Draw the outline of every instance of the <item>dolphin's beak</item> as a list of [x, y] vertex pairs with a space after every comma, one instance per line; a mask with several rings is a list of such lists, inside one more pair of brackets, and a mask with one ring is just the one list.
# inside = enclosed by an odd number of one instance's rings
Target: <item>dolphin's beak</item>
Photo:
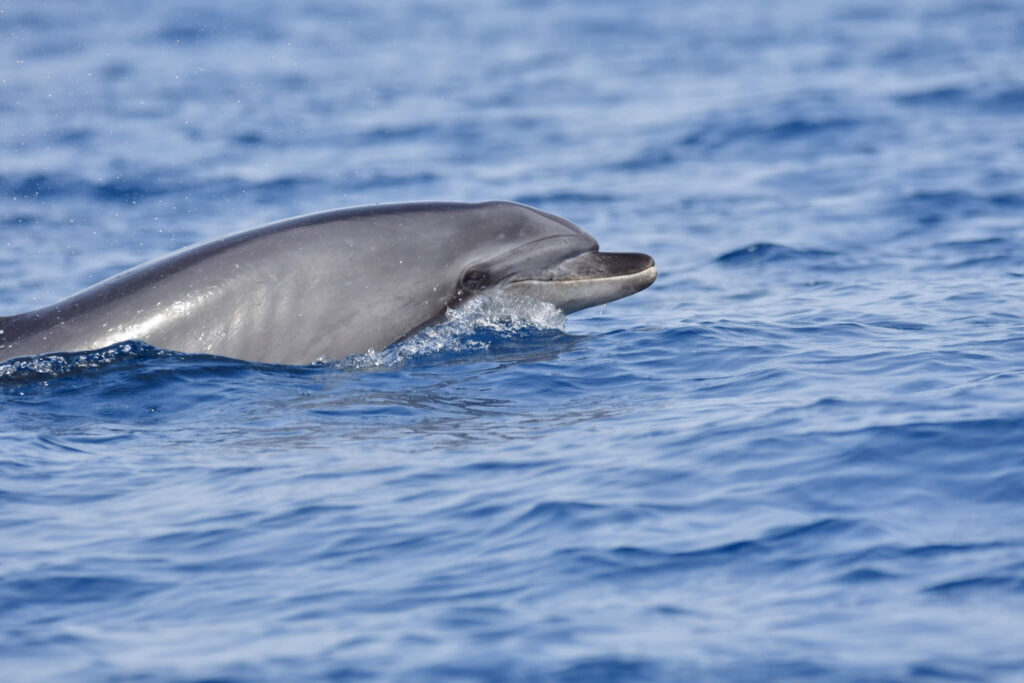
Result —
[[504, 285], [503, 291], [518, 296], [525, 296], [548, 302], [556, 306], [566, 314], [619, 299], [641, 291], [651, 285], [656, 280], [657, 272], [653, 259], [646, 254], [601, 252], [595, 251], [586, 253], [566, 260], [528, 279], [511, 281]]

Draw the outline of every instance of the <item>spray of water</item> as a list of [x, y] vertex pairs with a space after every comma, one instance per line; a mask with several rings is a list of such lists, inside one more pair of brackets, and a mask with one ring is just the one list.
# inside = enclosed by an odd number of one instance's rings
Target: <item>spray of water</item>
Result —
[[558, 308], [549, 303], [527, 298], [498, 295], [477, 296], [458, 308], [446, 310], [445, 320], [381, 351], [373, 350], [348, 358], [341, 365], [348, 369], [395, 366], [410, 358], [441, 352], [475, 351], [488, 349], [495, 338], [506, 338], [538, 330], [565, 330], [565, 316]]
[[54, 353], [8, 360], [0, 363], [0, 380], [9, 380], [30, 381], [59, 377], [83, 370], [100, 368], [134, 359], [176, 355], [170, 352], [155, 348], [140, 342], [130, 341], [120, 343], [101, 349], [83, 352]]

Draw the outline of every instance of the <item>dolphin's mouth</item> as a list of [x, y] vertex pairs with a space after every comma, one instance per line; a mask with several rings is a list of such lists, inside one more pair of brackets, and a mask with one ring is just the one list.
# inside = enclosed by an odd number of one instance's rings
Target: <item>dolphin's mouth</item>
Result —
[[525, 296], [549, 302], [568, 314], [582, 309], [616, 300], [638, 292], [650, 286], [658, 275], [653, 259], [646, 254], [601, 252], [593, 251], [565, 260], [529, 278], [506, 283], [501, 290], [510, 294]]
[[555, 281], [582, 280], [634, 275], [654, 267], [654, 259], [648, 255], [640, 253], [620, 253], [593, 251], [566, 260], [529, 279], [543, 281]]

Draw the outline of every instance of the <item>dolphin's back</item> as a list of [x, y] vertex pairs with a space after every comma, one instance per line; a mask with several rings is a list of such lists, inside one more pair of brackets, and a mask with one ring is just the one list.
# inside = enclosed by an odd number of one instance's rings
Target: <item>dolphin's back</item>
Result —
[[[209, 328], [216, 301], [226, 295], [230, 279], [217, 272], [218, 262], [246, 243], [236, 235], [231, 237], [189, 248], [141, 265], [107, 279], [52, 305], [6, 318], [0, 332], [0, 359], [16, 356], [61, 351], [76, 351], [102, 347], [121, 341], [132, 339], [188, 351], [213, 351], [212, 337], [217, 331]], [[174, 346], [177, 323], [187, 315], [192, 316], [199, 329], [205, 328], [205, 342], [191, 346]]]
[[[338, 359], [372, 349], [381, 349], [432, 322], [469, 290], [501, 285], [520, 273], [541, 273], [547, 265], [598, 249], [594, 238], [567, 220], [512, 202], [485, 202], [477, 204], [417, 203], [341, 209], [288, 219], [192, 246], [118, 274], [50, 306], [2, 319], [0, 326], [0, 360], [17, 356], [96, 349], [132, 339], [175, 351], [211, 354], [261, 362], [300, 364], [323, 358]], [[464, 285], [463, 275], [484, 273], [483, 285]]]
[[[111, 277], [51, 306], [4, 318], [0, 330], [0, 360], [17, 356], [100, 348], [130, 339], [185, 352], [206, 353], [266, 362], [305, 363], [323, 357], [338, 358], [386, 346], [441, 313], [453, 292], [434, 285], [441, 279], [451, 279], [452, 273], [440, 271], [431, 253], [445, 254], [455, 248], [454, 233], [449, 238], [443, 218], [472, 205], [433, 203], [335, 210], [289, 219], [191, 246]], [[395, 214], [412, 211], [425, 229], [412, 229]], [[442, 263], [447, 272], [458, 265]], [[433, 251], [430, 242], [442, 242]], [[420, 295], [426, 285], [429, 296]]]

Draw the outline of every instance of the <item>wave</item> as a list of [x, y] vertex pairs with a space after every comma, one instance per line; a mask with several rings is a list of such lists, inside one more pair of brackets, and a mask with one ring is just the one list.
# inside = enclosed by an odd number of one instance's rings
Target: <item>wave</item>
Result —
[[837, 256], [835, 252], [813, 249], [799, 249], [771, 243], [756, 243], [722, 254], [714, 260], [718, 263], [729, 265], [744, 265], [769, 263], [782, 261], [831, 259]]
[[0, 362], [0, 383], [31, 382], [47, 380], [76, 374], [83, 371], [100, 369], [132, 361], [181, 355], [174, 352], [163, 350], [138, 341], [126, 341], [101, 349], [82, 352], [62, 352], [15, 358]]

